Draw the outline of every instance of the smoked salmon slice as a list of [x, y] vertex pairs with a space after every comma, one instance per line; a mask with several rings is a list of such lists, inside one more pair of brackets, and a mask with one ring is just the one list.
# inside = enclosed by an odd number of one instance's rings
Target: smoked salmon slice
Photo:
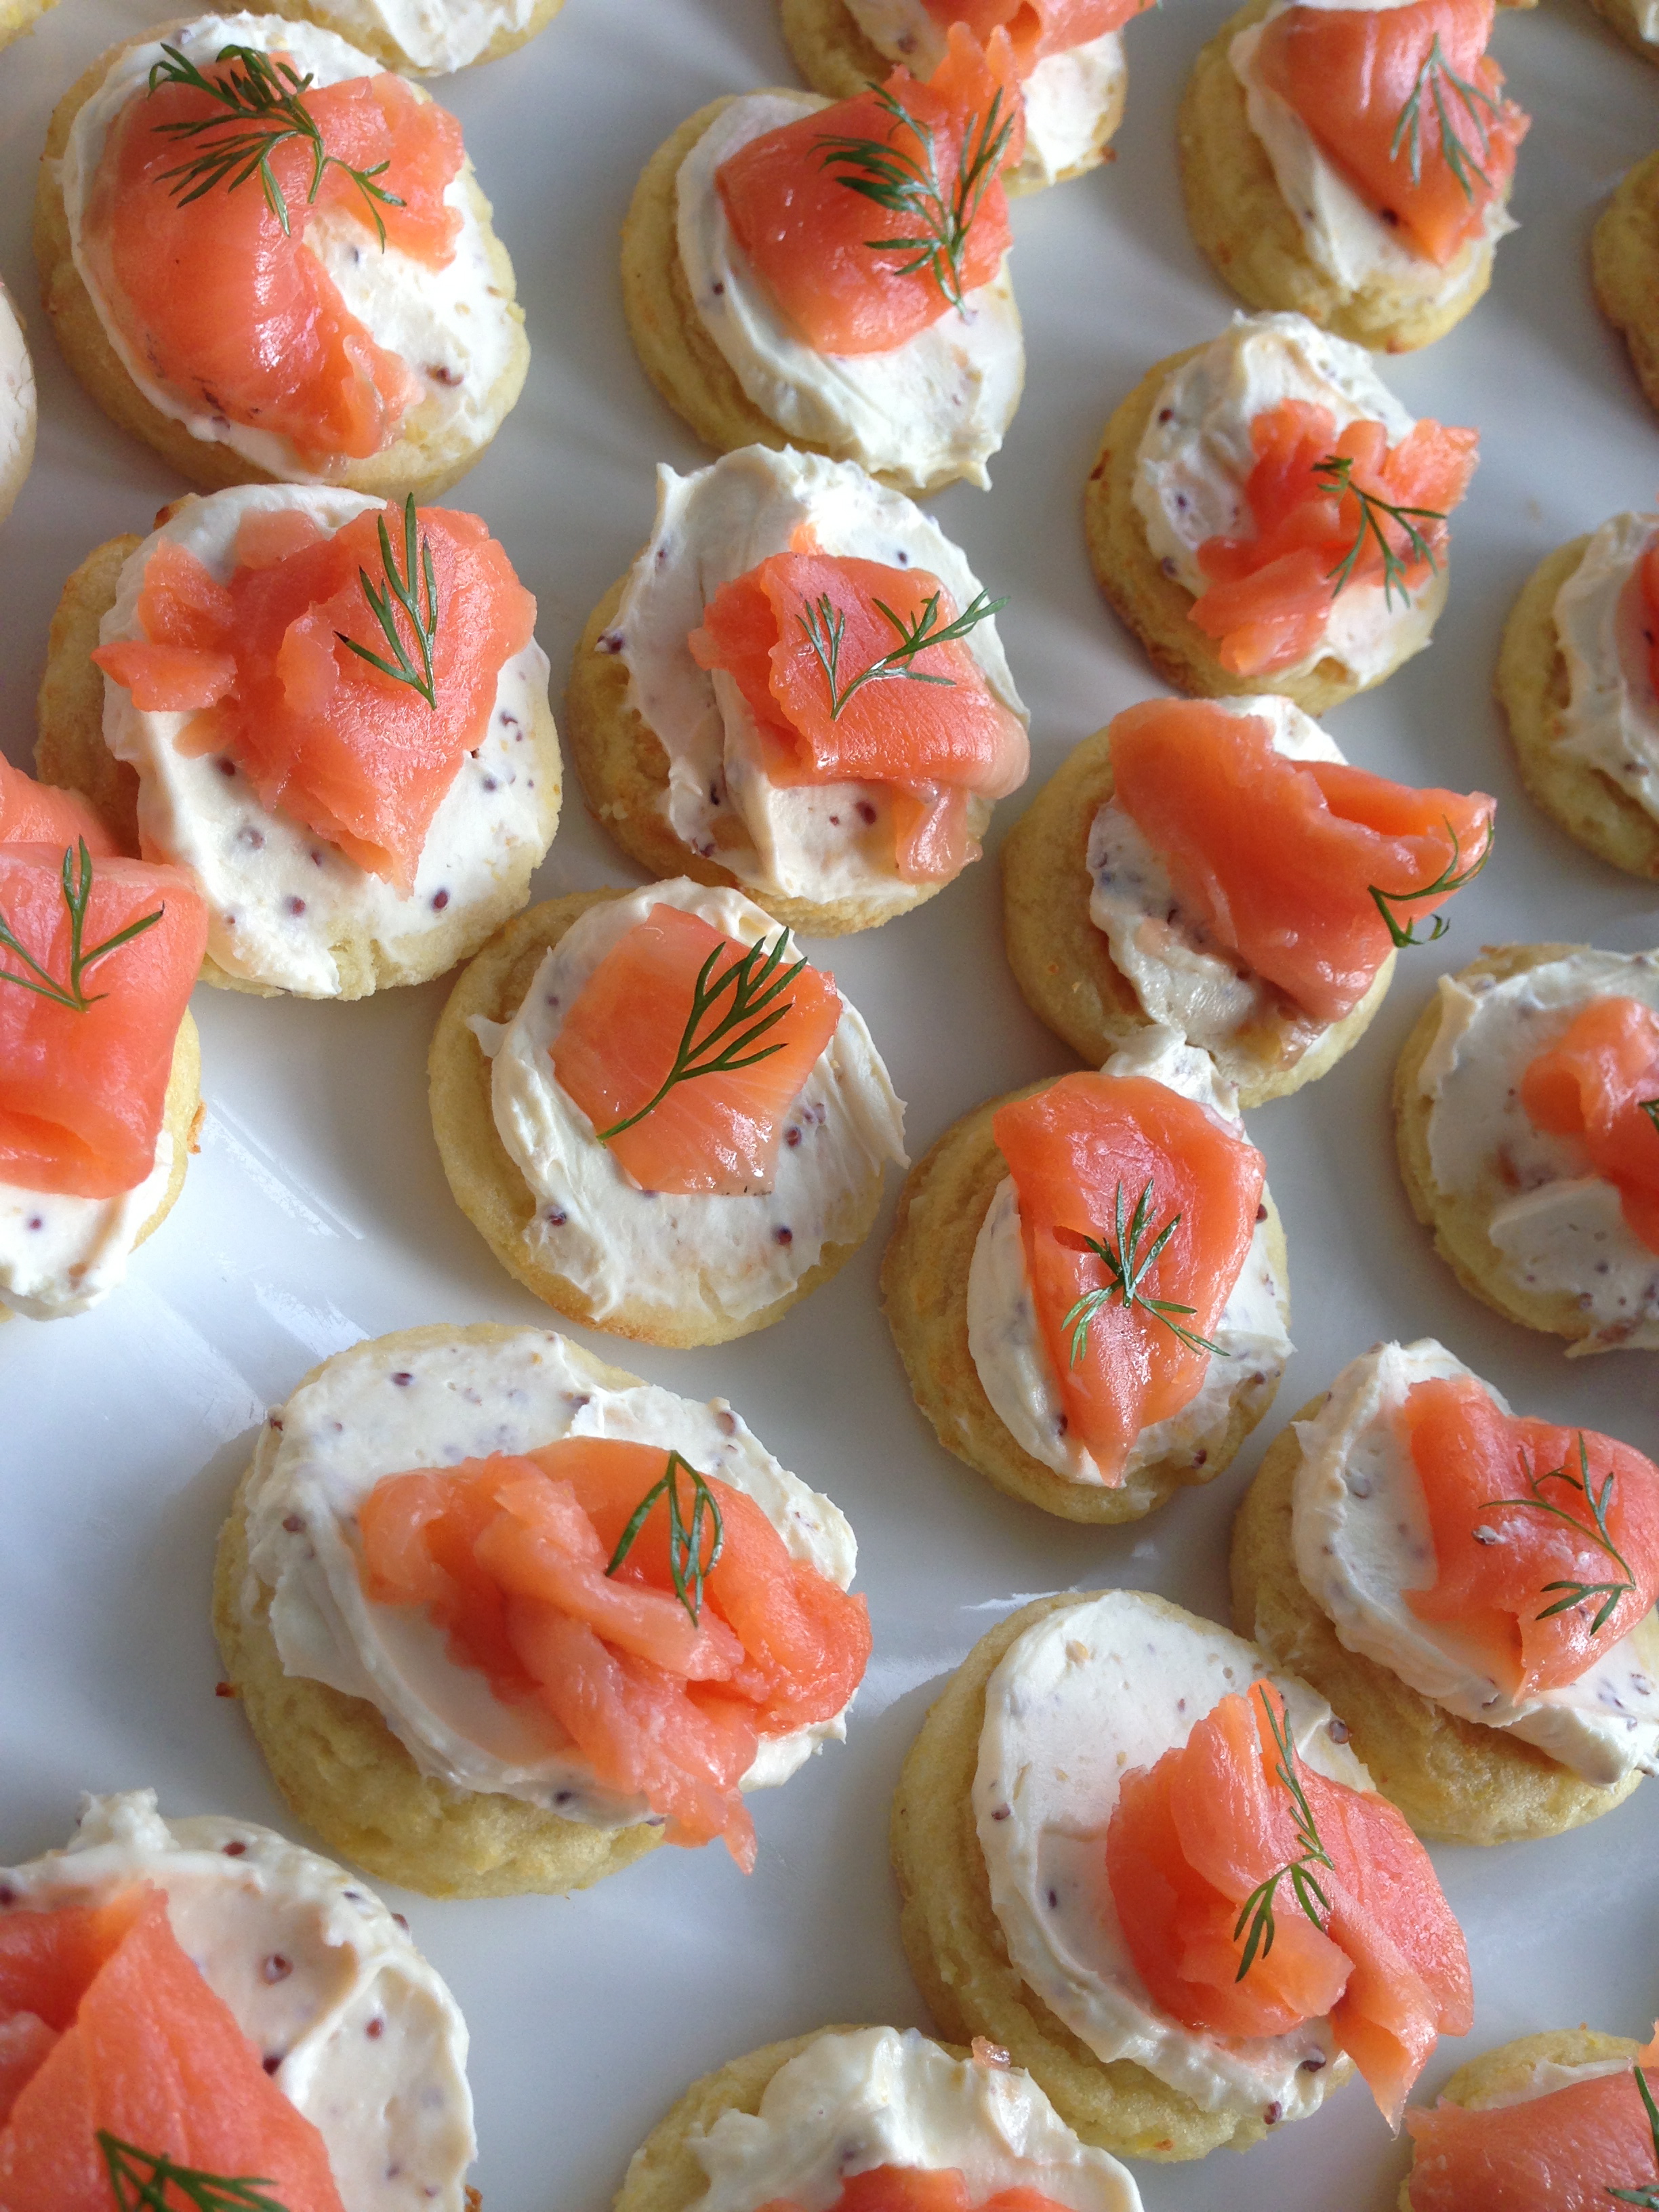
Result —
[[1487, 208], [1506, 191], [1530, 118], [1503, 94], [1504, 74], [1485, 52], [1494, 22], [1494, 0], [1412, 0], [1412, 4], [1372, 10], [1293, 6], [1268, 19], [1261, 35], [1255, 65], [1262, 82], [1293, 108], [1328, 158], [1364, 198], [1419, 252], [1444, 267], [1467, 242], [1484, 235]]
[[926, 82], [899, 68], [879, 87], [751, 139], [719, 167], [716, 184], [737, 244], [784, 314], [815, 350], [831, 356], [887, 352], [908, 343], [997, 275], [1012, 240], [1001, 170], [1018, 161], [1024, 147], [1023, 105], [1006, 35], [994, 32], [985, 52], [959, 24], [951, 27], [945, 57]]
[[1257, 1680], [1246, 1695], [1230, 1694], [1195, 1725], [1187, 1743], [1125, 1776], [1106, 1839], [1106, 1870], [1125, 1942], [1155, 2004], [1194, 2032], [1225, 2036], [1279, 2035], [1307, 2021], [1328, 2017], [1337, 2045], [1350, 2055], [1392, 2126], [1438, 2034], [1466, 2033], [1473, 2016], [1467, 1948], [1425, 1851], [1400, 1813], [1382, 1798], [1319, 1776], [1290, 1748], [1284, 1698], [1267, 1680]]
[[113, 856], [118, 848], [89, 805], [78, 793], [44, 785], [0, 757], [0, 844], [47, 844], [68, 850], [82, 839], [94, 859]]
[[1596, 1175], [1618, 1188], [1624, 1218], [1633, 1234], [1650, 1249], [1659, 1252], [1659, 1121], [1646, 1110], [1650, 1105], [1659, 1113], [1659, 1022], [1649, 1008], [1632, 998], [1619, 996], [1593, 1001], [1577, 1014], [1559, 1042], [1532, 1060], [1522, 1075], [1520, 1098], [1529, 1120], [1540, 1129], [1582, 1140]]
[[1313, 657], [1324, 641], [1334, 602], [1342, 591], [1382, 584], [1387, 605], [1405, 605], [1441, 562], [1449, 535], [1446, 519], [1464, 495], [1478, 456], [1479, 433], [1423, 419], [1392, 449], [1380, 422], [1356, 418], [1338, 432], [1331, 410], [1305, 400], [1286, 399], [1252, 417], [1249, 432], [1255, 458], [1243, 492], [1254, 527], [1247, 535], [1211, 538], [1200, 546], [1196, 559], [1209, 584], [1189, 611], [1195, 626], [1217, 641], [1218, 659], [1231, 672], [1255, 675], [1285, 668]]
[[[193, 196], [179, 167], [248, 126], [199, 87], [166, 81], [132, 99], [114, 121], [90, 190], [82, 240], [107, 310], [145, 371], [196, 412], [288, 438], [311, 467], [337, 457], [364, 459], [390, 446], [423, 388], [401, 357], [375, 343], [304, 241], [315, 207], [356, 216], [364, 226], [366, 252], [378, 252], [377, 215], [391, 247], [436, 270], [452, 262], [462, 219], [444, 197], [465, 158], [459, 123], [391, 74], [304, 89], [302, 104], [320, 132], [328, 162], [313, 202], [313, 154], [302, 135], [275, 142], [267, 158], [288, 212], [286, 230], [256, 180]], [[231, 83], [249, 64], [233, 59], [202, 71], [211, 84]], [[226, 131], [181, 137], [179, 125], [219, 118]], [[366, 198], [349, 171], [374, 175], [374, 198]]]
[[1527, 1698], [1572, 1682], [1645, 1616], [1659, 1595], [1659, 1468], [1635, 1449], [1601, 1435], [1507, 1414], [1473, 1376], [1419, 1382], [1407, 1393], [1398, 1419], [1422, 1484], [1433, 1534], [1437, 1574], [1431, 1589], [1407, 1593], [1411, 1609], [1424, 1620], [1450, 1622], [1480, 1649], [1483, 1663], [1513, 1698]]
[[988, 47], [994, 33], [1000, 30], [1007, 36], [1019, 76], [1025, 79], [1041, 59], [1098, 40], [1153, 3], [1156, 0], [923, 0], [927, 11], [943, 29], [960, 22], [982, 47]]
[[[996, 2192], [975, 2207], [966, 2176], [960, 2169], [936, 2169], [881, 2165], [848, 2178], [830, 2212], [1062, 2212], [1056, 2201], [1032, 2188], [1018, 2186]], [[780, 2197], [760, 2208], [760, 2212], [801, 2212], [792, 2200]]]
[[749, 948], [695, 915], [659, 902], [609, 951], [584, 985], [550, 1049], [557, 1080], [641, 1189], [750, 1195], [772, 1188], [783, 1121], [839, 1024], [842, 1003], [832, 976], [787, 955], [787, 931]]
[[[768, 777], [778, 786], [855, 781], [890, 785], [896, 793], [896, 866], [907, 881], [952, 876], [979, 854], [965, 825], [968, 793], [999, 799], [1020, 786], [1029, 769], [1029, 742], [1023, 721], [995, 699], [970, 651], [959, 641], [984, 604], [960, 611], [939, 579], [924, 571], [806, 550], [774, 556], [718, 590], [687, 645], [700, 665], [729, 672], [750, 708], [764, 744]], [[955, 630], [945, 641], [910, 649], [915, 641]]]
[[[149, 558], [136, 612], [144, 637], [99, 647], [92, 658], [143, 711], [196, 714], [179, 743], [186, 752], [225, 752], [244, 769], [264, 805], [299, 821], [404, 895], [411, 890], [429, 828], [465, 758], [486, 736], [502, 666], [532, 642], [537, 606], [480, 518], [445, 508], [367, 510], [330, 536], [302, 515], [249, 515], [238, 538], [238, 566], [222, 586], [190, 550], [163, 538]], [[424, 623], [429, 606], [432, 695], [362, 658], [398, 664], [365, 592], [363, 579], [384, 600], [396, 583], [409, 586]], [[414, 677], [424, 675], [417, 629], [394, 600], [390, 613]], [[428, 599], [424, 566], [429, 555], [434, 590]]]
[[286, 2212], [343, 2212], [322, 2136], [268, 2075], [261, 2056], [177, 1942], [161, 1892], [143, 1886], [98, 1909], [21, 1910], [0, 1917], [0, 2039], [17, 2021], [46, 2024], [50, 2041], [34, 2033], [40, 2060], [15, 2089], [0, 2136], [0, 2202], [9, 2212], [102, 2212], [136, 2201], [135, 2187], [113, 2191], [108, 2144], [137, 2155], [136, 2180], [150, 2181], [155, 2159], [222, 2179], [254, 2177]]
[[[176, 1038], [207, 943], [206, 907], [185, 874], [173, 867], [115, 856], [85, 862], [55, 844], [0, 845], [0, 915], [13, 942], [0, 942], [0, 1182], [40, 1192], [107, 1200], [138, 1186], [153, 1168]], [[100, 959], [77, 968], [76, 945], [82, 958], [155, 913], [161, 917]], [[78, 922], [71, 897], [85, 888]]]
[[1152, 700], [1126, 711], [1110, 726], [1115, 801], [1135, 822], [1169, 872], [1181, 905], [1240, 959], [1320, 1023], [1340, 1022], [1360, 1001], [1406, 928], [1435, 912], [1480, 866], [1489, 849], [1496, 802], [1486, 794], [1413, 789], [1345, 763], [1291, 759], [1276, 750], [1267, 722], [1202, 702]]
[[1201, 1105], [1152, 1079], [1078, 1073], [998, 1110], [992, 1128], [1018, 1192], [1023, 1243], [1037, 1319], [1057, 1379], [1070, 1432], [1083, 1441], [1108, 1484], [1121, 1484], [1127, 1455], [1141, 1430], [1178, 1413], [1200, 1390], [1212, 1357], [1206, 1342], [1248, 1255], [1264, 1182], [1261, 1154]]
[[675, 1843], [695, 1846], [720, 1836], [745, 1872], [754, 1864], [755, 1833], [738, 1789], [762, 1740], [831, 1719], [843, 1710], [862, 1677], [871, 1650], [866, 1607], [789, 1551], [758, 1504], [730, 1485], [697, 1474], [676, 1454], [617, 1439], [568, 1438], [524, 1455], [496, 1455], [443, 1470], [389, 1475], [376, 1484], [359, 1513], [364, 1591], [376, 1603], [424, 1606], [456, 1662], [482, 1672], [502, 1700], [540, 1710], [554, 1748], [575, 1747], [602, 1784], [623, 1795], [643, 1796]]

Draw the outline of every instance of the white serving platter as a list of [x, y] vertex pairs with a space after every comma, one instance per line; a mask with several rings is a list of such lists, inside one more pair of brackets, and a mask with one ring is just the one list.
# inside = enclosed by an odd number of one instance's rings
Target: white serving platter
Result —
[[[1589, 228], [1617, 177], [1659, 139], [1659, 79], [1577, 0], [1551, 0], [1500, 24], [1495, 48], [1533, 122], [1492, 293], [1458, 331], [1386, 371], [1413, 410], [1480, 427], [1483, 462], [1455, 529], [1451, 599], [1431, 651], [1329, 721], [1352, 759], [1412, 781], [1489, 789], [1501, 799], [1497, 858], [1456, 904], [1443, 945], [1403, 956], [1391, 997], [1359, 1048], [1316, 1086], [1252, 1117], [1290, 1237], [1297, 1355], [1255, 1444], [1222, 1480], [1118, 1534], [1077, 1530], [1003, 1499], [939, 1449], [912, 1405], [876, 1300], [882, 1235], [782, 1325], [726, 1350], [684, 1355], [584, 1339], [658, 1382], [734, 1401], [771, 1448], [853, 1516], [877, 1644], [848, 1741], [755, 1804], [761, 1863], [746, 1882], [720, 1853], [663, 1851], [586, 1895], [468, 1905], [395, 1897], [470, 2020], [483, 2187], [490, 2212], [599, 2212], [635, 2144], [690, 2078], [758, 2044], [836, 2021], [927, 2022], [899, 1946], [885, 1826], [897, 1769], [930, 1699], [977, 1637], [1026, 1596], [1064, 1587], [1143, 1586], [1224, 1618], [1229, 1520], [1267, 1442], [1344, 1361], [1382, 1337], [1436, 1334], [1522, 1407], [1659, 1447], [1659, 1364], [1642, 1353], [1578, 1361], [1473, 1304], [1427, 1249], [1395, 1173], [1388, 1095], [1394, 1056], [1435, 977], [1492, 941], [1551, 938], [1634, 949], [1659, 940], [1655, 898], [1568, 842], [1523, 797], [1489, 686], [1504, 613], [1540, 554], [1620, 508], [1652, 503], [1659, 434], [1588, 284]], [[290, 1826], [220, 1674], [206, 1619], [212, 1543], [254, 1425], [314, 1362], [361, 1338], [413, 1323], [550, 1318], [504, 1274], [447, 1195], [427, 1121], [423, 1061], [443, 985], [338, 1007], [197, 992], [209, 1121], [181, 1202], [117, 1297], [84, 1319], [0, 1328], [0, 1860], [29, 1856], [68, 1834], [79, 1793], [155, 1784], [167, 1812], [220, 1811]], [[687, 470], [706, 459], [651, 391], [628, 345], [616, 279], [618, 228], [638, 169], [683, 116], [716, 94], [793, 80], [769, 0], [576, 0], [521, 54], [444, 83], [516, 264], [535, 356], [526, 394], [490, 453], [451, 498], [486, 515], [538, 598], [556, 695], [585, 617], [645, 537], [659, 459]], [[1026, 397], [988, 495], [957, 487], [934, 509], [1008, 607], [1001, 627], [1034, 722], [1033, 791], [1077, 740], [1158, 685], [1094, 589], [1082, 550], [1079, 496], [1106, 413], [1153, 361], [1212, 334], [1234, 305], [1187, 238], [1172, 133], [1184, 73], [1226, 0], [1171, 0], [1130, 28], [1131, 103], [1111, 167], [1015, 207], [1016, 280], [1030, 347]], [[137, 529], [182, 486], [100, 414], [62, 366], [37, 307], [28, 231], [35, 161], [54, 101], [100, 52], [152, 20], [143, 0], [67, 0], [0, 58], [0, 270], [28, 317], [42, 405], [35, 473], [0, 538], [0, 746], [27, 765], [47, 625], [64, 577], [104, 537]], [[1579, 2022], [1644, 2034], [1659, 2005], [1659, 1782], [1601, 1823], [1553, 1843], [1434, 1856], [1470, 1941], [1479, 2008], [1474, 2034], [1431, 2060], [1420, 2094], [1473, 2052], [1522, 2032]], [[975, 1103], [1072, 1064], [1023, 1006], [1002, 958], [996, 861], [991, 857], [916, 915], [828, 951], [908, 1100], [912, 1155]], [[1407, 2162], [1359, 2087], [1247, 2154], [1139, 2171], [1150, 2212], [1385, 2212]], [[637, 879], [571, 790], [537, 894]]]

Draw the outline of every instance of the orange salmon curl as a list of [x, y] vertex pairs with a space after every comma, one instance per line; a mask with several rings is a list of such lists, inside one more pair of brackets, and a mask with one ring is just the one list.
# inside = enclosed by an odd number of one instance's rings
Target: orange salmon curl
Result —
[[1650, 1250], [1659, 1251], [1659, 1123], [1646, 1108], [1659, 1108], [1659, 1020], [1650, 1009], [1634, 999], [1621, 996], [1595, 1000], [1577, 1012], [1563, 1037], [1529, 1062], [1521, 1081], [1521, 1102], [1530, 1121], [1540, 1130], [1581, 1141], [1595, 1174], [1618, 1188], [1624, 1220], [1633, 1234]]
[[999, 30], [1006, 35], [1019, 76], [1027, 78], [1040, 60], [1091, 42], [1119, 28], [1132, 17], [1156, 3], [1156, 0], [924, 0], [928, 12], [943, 29], [960, 23], [985, 47]]

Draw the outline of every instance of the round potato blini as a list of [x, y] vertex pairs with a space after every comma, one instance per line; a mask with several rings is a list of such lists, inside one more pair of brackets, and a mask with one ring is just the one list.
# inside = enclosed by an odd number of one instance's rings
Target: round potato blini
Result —
[[[1040, 1083], [975, 1109], [945, 1132], [906, 1179], [883, 1265], [881, 1284], [884, 1309], [914, 1395], [944, 1447], [1006, 1492], [1068, 1521], [1109, 1525], [1140, 1518], [1161, 1504], [1180, 1486], [1209, 1482], [1224, 1470], [1273, 1401], [1279, 1375], [1261, 1373], [1245, 1380], [1232, 1401], [1230, 1423], [1222, 1443], [1194, 1452], [1192, 1446], [1133, 1473], [1117, 1486], [1076, 1481], [1051, 1468], [1023, 1447], [995, 1412], [978, 1372], [969, 1341], [968, 1285], [975, 1248], [991, 1200], [1008, 1170], [993, 1133], [993, 1119], [1002, 1106], [1049, 1088]], [[1263, 1190], [1273, 1266], [1281, 1283], [1289, 1273], [1282, 1229], [1270, 1194]]]
[[1595, 298], [1603, 313], [1625, 340], [1635, 373], [1650, 404], [1659, 410], [1659, 151], [1637, 163], [1620, 182], [1595, 226], [1591, 235], [1591, 272]]
[[[1091, 883], [1086, 856], [1092, 821], [1114, 791], [1109, 727], [1083, 740], [1038, 793], [1005, 841], [1002, 855], [1006, 950], [1015, 978], [1031, 1011], [1088, 1063], [1097, 1066], [1151, 1024], [1133, 988], [1111, 959], [1109, 939], [1090, 915]], [[1295, 1047], [1308, 1036], [1309, 1017], [1284, 1000], [1278, 1018], [1265, 1027], [1246, 1030], [1212, 1054], [1221, 1074], [1237, 1089], [1244, 1109], [1296, 1091], [1327, 1072], [1362, 1037], [1387, 992], [1396, 959], [1391, 951], [1364, 997], [1343, 1020], [1316, 1031], [1299, 1054]]]
[[336, 33], [390, 70], [418, 76], [441, 76], [505, 57], [534, 39], [561, 11], [565, 0], [538, 0], [525, 21], [515, 27], [509, 11], [495, 9], [486, 11], [502, 16], [484, 45], [462, 60], [438, 58], [434, 50], [441, 41], [425, 41], [415, 51], [403, 44], [389, 25], [384, 8], [375, 0], [269, 0], [270, 12], [313, 23]]
[[1593, 8], [1630, 47], [1650, 63], [1659, 61], [1659, 47], [1644, 34], [1634, 0], [1590, 0]]
[[[1605, 1789], [1586, 1782], [1539, 1749], [1503, 1731], [1465, 1721], [1423, 1696], [1371, 1659], [1348, 1650], [1297, 1573], [1292, 1534], [1293, 1494], [1303, 1455], [1294, 1426], [1289, 1426], [1272, 1444], [1235, 1520], [1230, 1562], [1235, 1629], [1317, 1689], [1351, 1730], [1352, 1748], [1370, 1771], [1376, 1788], [1398, 1807], [1418, 1832], [1431, 1840], [1480, 1844], [1528, 1840], [1563, 1832], [1611, 1810], [1632, 1793], [1640, 1776]], [[1303, 1407], [1295, 1420], [1311, 1421], [1325, 1401], [1322, 1395]]]
[[1547, 554], [1524, 586], [1506, 622], [1494, 679], [1494, 691], [1505, 713], [1522, 780], [1530, 795], [1575, 841], [1626, 872], [1646, 878], [1659, 876], [1659, 824], [1641, 804], [1591, 763], [1564, 753], [1559, 745], [1570, 697], [1570, 678], [1555, 621], [1554, 605], [1561, 587], [1576, 572], [1591, 540], [1587, 533]]
[[[172, 39], [196, 18], [175, 18], [123, 43], [100, 56], [61, 100], [52, 118], [39, 175], [33, 226], [34, 246], [45, 308], [69, 364], [95, 401], [118, 425], [148, 443], [187, 481], [204, 489], [299, 478], [300, 465], [276, 476], [223, 441], [198, 437], [147, 398], [123, 364], [75, 261], [60, 172], [76, 118], [123, 55], [161, 39]], [[501, 296], [513, 325], [512, 346], [482, 411], [486, 428], [477, 435], [459, 423], [444, 424], [435, 396], [413, 408], [394, 442], [366, 459], [347, 459], [315, 478], [378, 496], [432, 501], [477, 461], [520, 394], [530, 356], [511, 260], [492, 228], [492, 211], [467, 159], [460, 170], [462, 198], [481, 229], [494, 293]], [[430, 97], [415, 86], [417, 99]]]
[[[515, 1797], [465, 1791], [422, 1774], [373, 1705], [313, 1680], [285, 1674], [270, 1622], [270, 1592], [252, 1573], [248, 1554], [246, 1504], [252, 1466], [242, 1477], [218, 1545], [213, 1606], [214, 1625], [226, 1672], [276, 1784], [293, 1812], [335, 1849], [379, 1878], [430, 1896], [469, 1898], [578, 1890], [631, 1863], [661, 1843], [662, 1829], [647, 1824], [612, 1831], [570, 1821]], [[501, 1341], [514, 1332], [489, 1324], [413, 1328], [332, 1356], [295, 1386], [301, 1390], [329, 1367], [401, 1346], [412, 1354], [432, 1344]], [[628, 1389], [639, 1380], [570, 1346], [571, 1352], [603, 1389]]]

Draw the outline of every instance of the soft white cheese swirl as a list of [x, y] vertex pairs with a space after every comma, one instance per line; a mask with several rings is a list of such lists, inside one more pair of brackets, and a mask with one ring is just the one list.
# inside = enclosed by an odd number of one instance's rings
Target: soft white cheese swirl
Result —
[[27, 343], [15, 309], [3, 285], [0, 285], [0, 522], [6, 519], [29, 471], [34, 451], [37, 414], [36, 388]]
[[1569, 702], [1559, 715], [1555, 735], [1556, 750], [1600, 771], [1653, 817], [1659, 820], [1659, 700], [1651, 675], [1650, 633], [1654, 627], [1639, 574], [1640, 562], [1659, 532], [1659, 515], [1627, 513], [1613, 517], [1593, 532], [1579, 562], [1557, 593], [1553, 609], [1554, 630], [1569, 678]]
[[33, 1190], [0, 1182], [0, 1304], [39, 1321], [79, 1316], [100, 1301], [125, 1279], [127, 1263], [141, 1231], [167, 1195], [173, 1160], [173, 1137], [165, 1127], [159, 1131], [151, 1172], [135, 1188], [107, 1200]]
[[[537, 0], [304, 0], [304, 15], [323, 23], [348, 40], [361, 40], [364, 34], [392, 43], [405, 58], [403, 66], [420, 76], [450, 74], [477, 61], [500, 34], [522, 35], [528, 28], [536, 12]], [[300, 0], [283, 0], [299, 13]]]

